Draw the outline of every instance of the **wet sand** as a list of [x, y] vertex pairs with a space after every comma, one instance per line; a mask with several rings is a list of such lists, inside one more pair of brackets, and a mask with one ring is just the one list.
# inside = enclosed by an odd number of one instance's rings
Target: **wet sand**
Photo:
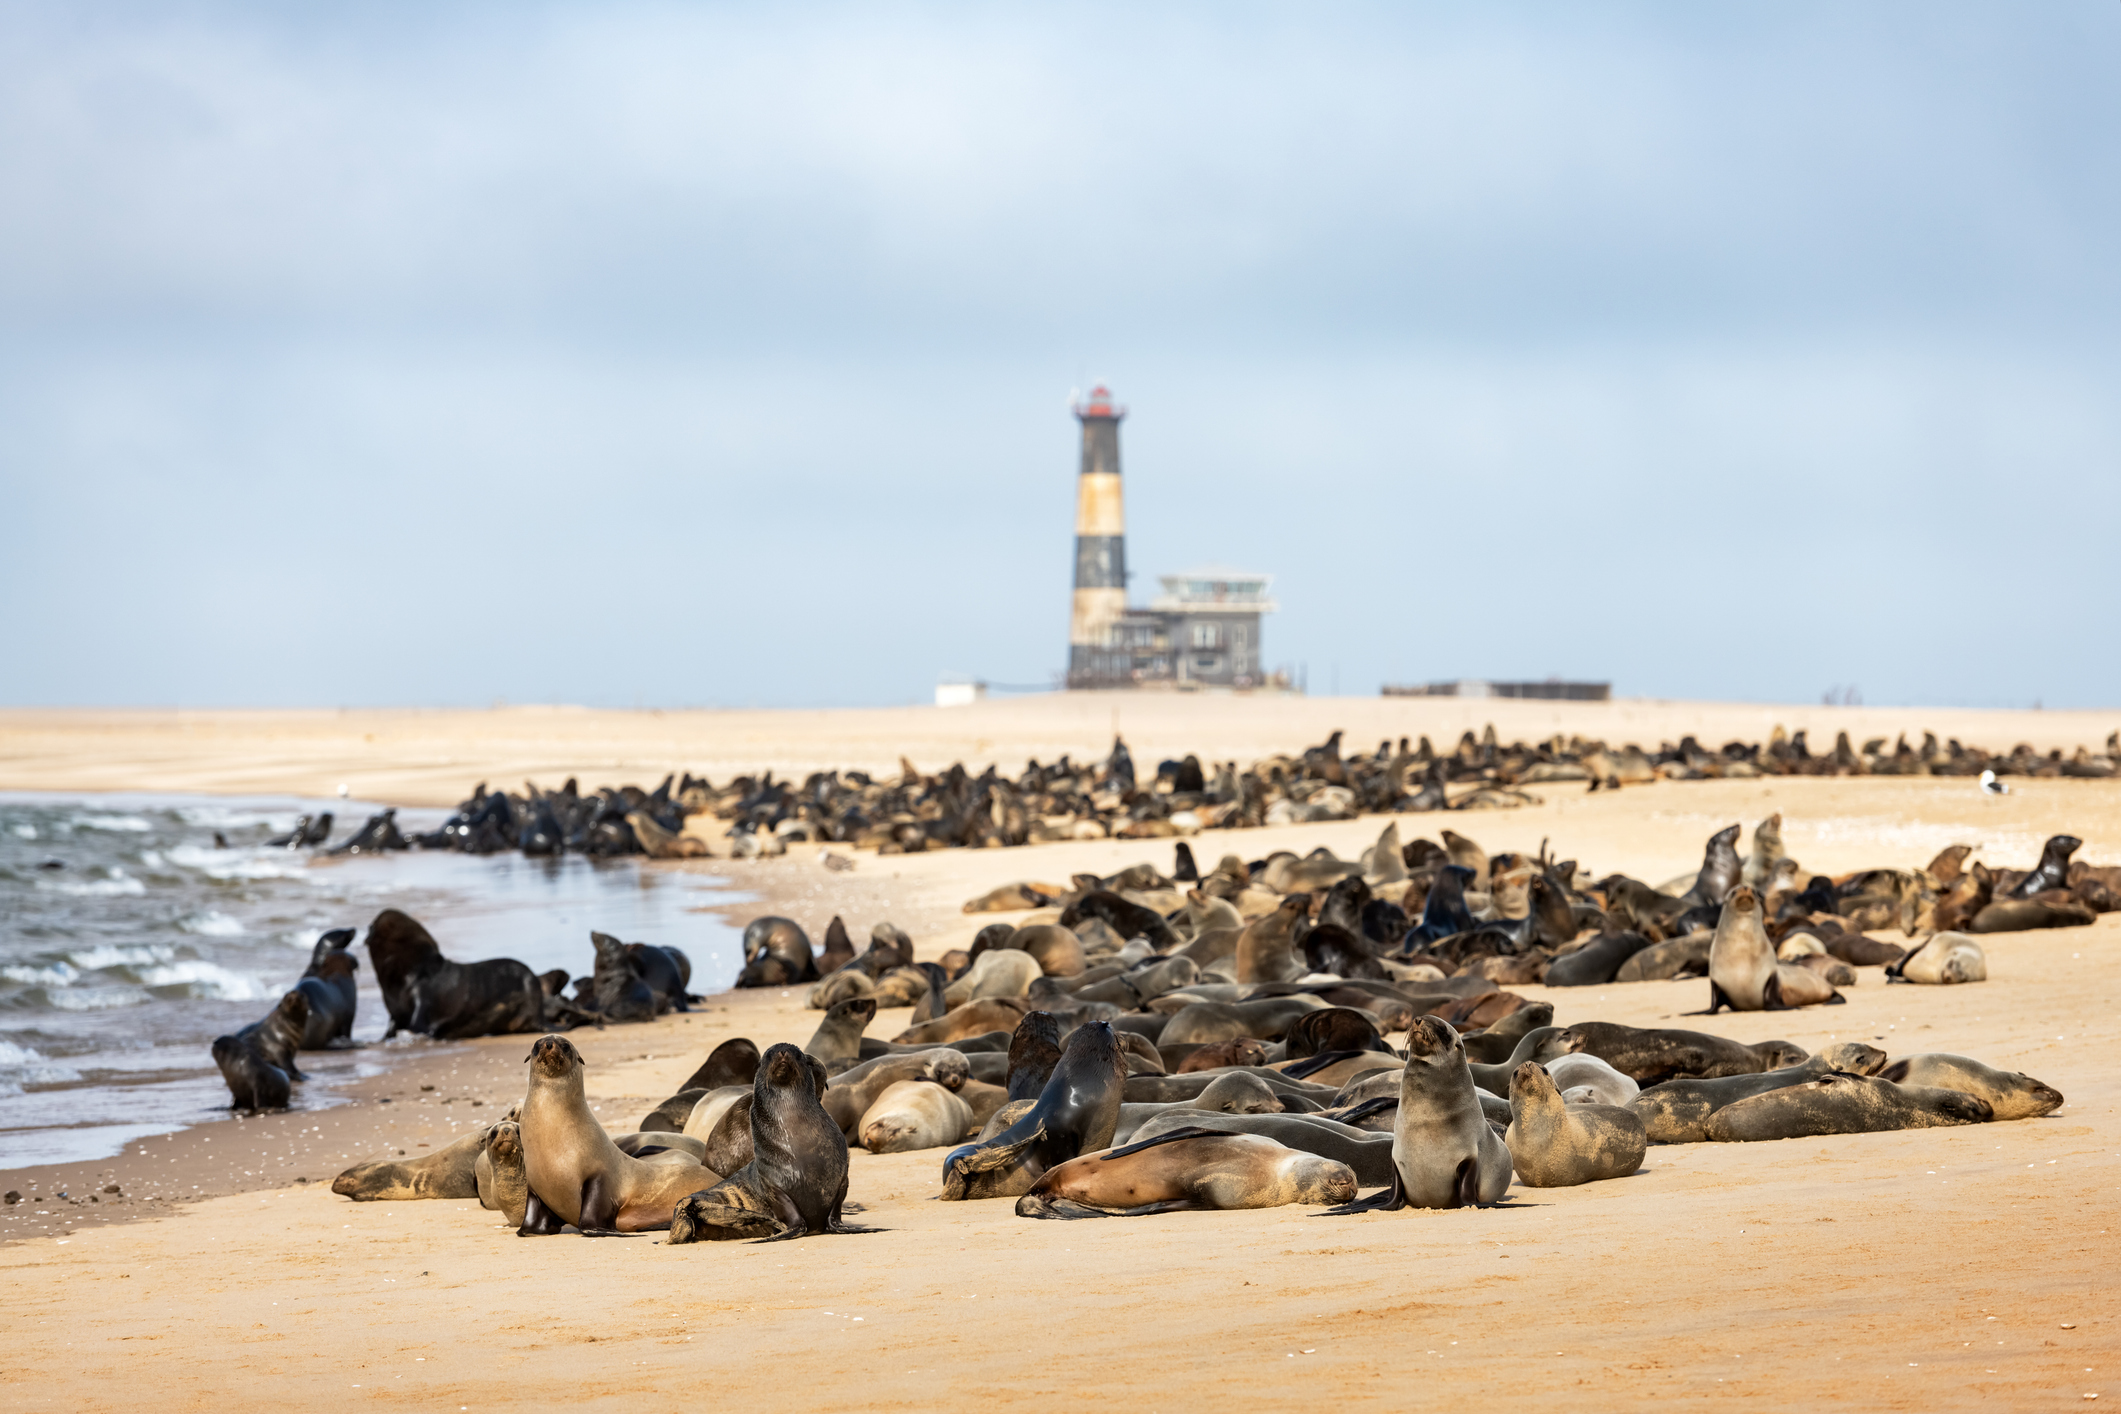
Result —
[[[329, 1112], [232, 1121], [141, 1143], [100, 1166], [0, 1174], [0, 1185], [44, 1200], [0, 1210], [0, 1265], [10, 1269], [8, 1403], [25, 1409], [137, 1406], [144, 1350], [159, 1404], [501, 1408], [612, 1404], [654, 1393], [763, 1407], [914, 1407], [1110, 1395], [1147, 1409], [1315, 1403], [1368, 1408], [1497, 1395], [1607, 1408], [1673, 1398], [1743, 1407], [2030, 1407], [2121, 1397], [2112, 1273], [2121, 1269], [2121, 1088], [2111, 1058], [2121, 1040], [2121, 915], [2088, 928], [1987, 938], [1991, 981], [1958, 988], [1888, 987], [1868, 968], [1842, 1008], [1680, 1020], [1706, 1002], [1705, 981], [1520, 991], [1556, 1002], [1558, 1019], [1690, 1026], [1752, 1042], [1780, 1035], [1809, 1048], [1859, 1036], [1896, 1053], [1946, 1049], [2040, 1076], [2070, 1098], [2046, 1120], [1768, 1144], [1657, 1147], [1636, 1177], [1566, 1191], [1522, 1188], [1496, 1210], [1319, 1218], [1302, 1208], [1052, 1224], [1015, 1218], [1009, 1203], [937, 1204], [939, 1153], [853, 1157], [852, 1194], [879, 1235], [668, 1249], [652, 1238], [518, 1240], [473, 1201], [355, 1205], [328, 1193], [328, 1178], [357, 1159], [439, 1143], [520, 1098], [526, 1037], [409, 1047], [389, 1074], [348, 1087], [356, 1102]], [[1540, 786], [1540, 808], [1450, 818], [1490, 850], [1554, 847], [1588, 867], [1658, 880], [1694, 867], [1708, 832], [1782, 809], [1789, 850], [1811, 870], [1920, 864], [1951, 841], [1978, 843], [1989, 863], [2025, 865], [2046, 834], [2069, 828], [2095, 862], [2121, 860], [2121, 782], [2021, 781], [2010, 798], [1988, 801], [1961, 779], [1667, 783], [1610, 794]], [[963, 915], [961, 902], [1005, 881], [1170, 860], [1169, 842], [1100, 842], [860, 860], [853, 874], [827, 873], [813, 857], [698, 865], [757, 896], [731, 913], [786, 912], [816, 933], [836, 910], [860, 938], [879, 917], [899, 921], [931, 957], [1000, 915]], [[723, 1038], [804, 1041], [818, 1020], [798, 991], [715, 996], [694, 1016], [574, 1035], [606, 1123], [625, 1130]], [[1384, 820], [1206, 835], [1199, 854], [1367, 845]], [[907, 1023], [905, 1010], [880, 1014], [870, 1034], [889, 1037]], [[1400, 816], [1408, 839], [1445, 821]]]

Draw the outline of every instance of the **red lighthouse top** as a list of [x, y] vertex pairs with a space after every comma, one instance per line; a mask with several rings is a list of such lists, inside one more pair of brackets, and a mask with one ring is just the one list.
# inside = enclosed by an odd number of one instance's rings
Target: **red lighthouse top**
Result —
[[1079, 419], [1100, 418], [1122, 419], [1128, 411], [1125, 407], [1114, 403], [1108, 388], [1101, 384], [1092, 388], [1087, 401], [1078, 401], [1072, 410]]

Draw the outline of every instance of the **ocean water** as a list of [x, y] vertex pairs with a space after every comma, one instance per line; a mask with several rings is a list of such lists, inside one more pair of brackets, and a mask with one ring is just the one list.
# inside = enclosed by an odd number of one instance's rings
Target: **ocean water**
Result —
[[[418, 852], [341, 858], [265, 846], [303, 814], [330, 809], [337, 817], [332, 840], [345, 840], [376, 807], [362, 802], [126, 795], [82, 797], [0, 793], [0, 1169], [107, 1157], [133, 1139], [227, 1117], [228, 1094], [208, 1051], [213, 1038], [263, 1016], [303, 971], [316, 938], [333, 927], [362, 928], [386, 906], [420, 918], [454, 960], [513, 956], [535, 969], [591, 970], [590, 930], [682, 948], [692, 961], [694, 991], [723, 990], [741, 965], [739, 933], [701, 908], [730, 897], [712, 877], [641, 868], [639, 860], [539, 859]], [[303, 1054], [310, 1081], [295, 1088], [297, 1109], [337, 1104], [336, 1085], [386, 1066], [395, 1049], [432, 1044], [414, 1037], [379, 1043], [388, 1022], [359, 938], [359, 1003], [352, 1050]], [[433, 829], [447, 812], [400, 809], [401, 829]]]

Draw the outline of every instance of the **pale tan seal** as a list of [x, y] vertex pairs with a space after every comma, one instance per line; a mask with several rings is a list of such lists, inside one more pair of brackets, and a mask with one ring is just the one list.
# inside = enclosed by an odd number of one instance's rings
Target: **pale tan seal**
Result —
[[1350, 1166], [1309, 1152], [1291, 1149], [1263, 1136], [1187, 1128], [1174, 1130], [1136, 1144], [1073, 1158], [1046, 1171], [1016, 1203], [1017, 1215], [1038, 1218], [1136, 1216], [1189, 1209], [1233, 1210], [1301, 1203], [1332, 1204], [1352, 1200], [1358, 1188]]
[[1604, 1104], [1566, 1105], [1546, 1067], [1528, 1061], [1516, 1068], [1510, 1088], [1511, 1121], [1504, 1138], [1519, 1179], [1531, 1187], [1553, 1188], [1623, 1177], [1638, 1171], [1646, 1155], [1647, 1141], [1642, 1121], [1627, 1108]]
[[577, 1049], [564, 1037], [547, 1034], [534, 1043], [528, 1062], [530, 1074], [519, 1122], [528, 1191], [524, 1220], [517, 1230], [519, 1235], [547, 1235], [569, 1224], [585, 1233], [640, 1232], [668, 1228], [674, 1206], [689, 1194], [718, 1183], [721, 1176], [694, 1162], [650, 1162], [623, 1154], [591, 1112], [584, 1094], [584, 1063]]
[[1736, 1011], [1778, 1010], [1845, 1000], [1822, 976], [1806, 968], [1779, 962], [1764, 930], [1757, 893], [1742, 884], [1727, 894], [1709, 951], [1710, 1015], [1725, 1005]]
[[1877, 1073], [1883, 1078], [1900, 1085], [1948, 1089], [1975, 1096], [1989, 1103], [1995, 1120], [2013, 1120], [2045, 1116], [2066, 1102], [2060, 1091], [2023, 1073], [2003, 1071], [1966, 1057], [1943, 1053], [1922, 1053], [1900, 1058]]
[[513, 1121], [503, 1121], [488, 1129], [485, 1146], [477, 1157], [474, 1168], [478, 1198], [482, 1207], [502, 1213], [511, 1225], [521, 1227], [524, 1218], [528, 1192], [522, 1151], [519, 1125]]
[[962, 1098], [940, 1084], [919, 1080], [900, 1080], [888, 1085], [858, 1121], [858, 1137], [862, 1147], [875, 1154], [898, 1153], [956, 1144], [964, 1138], [972, 1123], [972, 1109]]

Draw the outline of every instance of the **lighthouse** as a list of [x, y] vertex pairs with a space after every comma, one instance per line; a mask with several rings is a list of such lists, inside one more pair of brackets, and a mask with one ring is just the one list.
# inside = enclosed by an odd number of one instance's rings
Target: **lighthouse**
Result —
[[1072, 409], [1081, 426], [1081, 451], [1068, 680], [1071, 687], [1114, 685], [1131, 680], [1134, 656], [1128, 646], [1114, 642], [1114, 631], [1128, 610], [1118, 426], [1127, 410], [1114, 404], [1109, 390], [1099, 385]]

